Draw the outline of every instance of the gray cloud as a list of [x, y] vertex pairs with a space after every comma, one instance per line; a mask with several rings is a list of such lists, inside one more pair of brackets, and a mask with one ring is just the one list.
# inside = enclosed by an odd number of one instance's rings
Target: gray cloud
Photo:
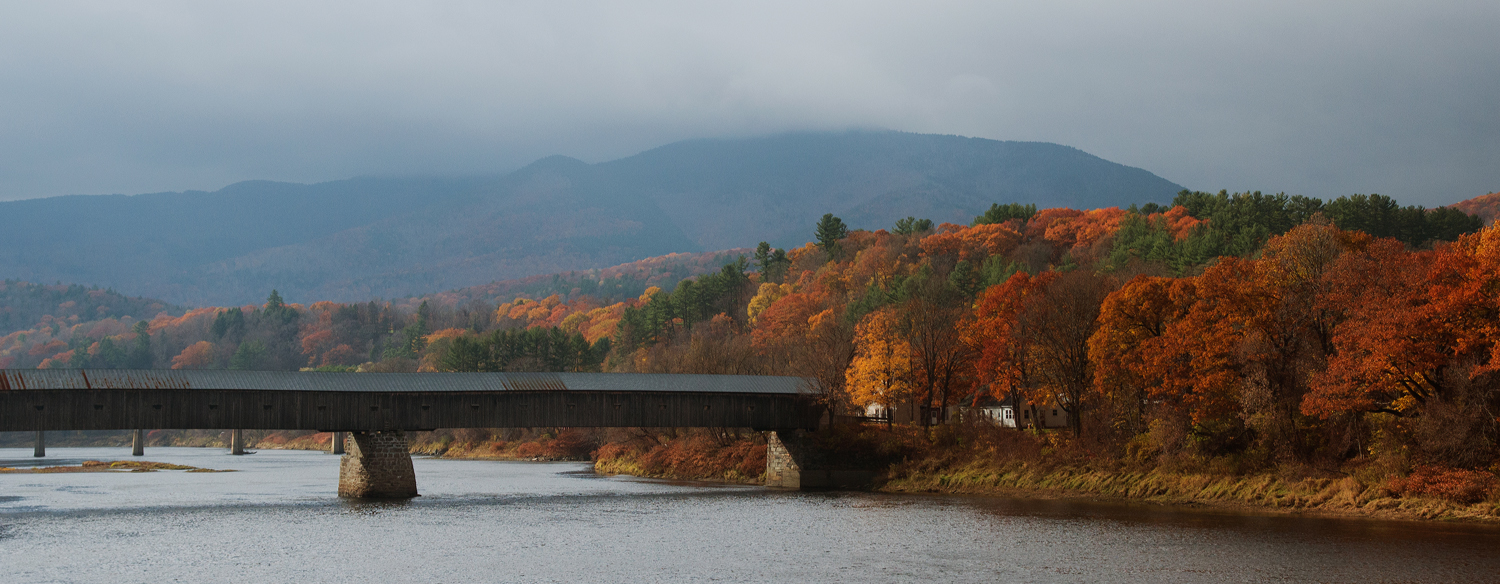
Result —
[[870, 127], [1067, 144], [1198, 189], [1269, 190], [1326, 197], [1376, 191], [1412, 203], [1445, 204], [1500, 188], [1500, 55], [1492, 39], [1500, 24], [1500, 3], [1485, 0], [1427, 2], [1263, 2], [1215, 7], [1203, 2], [1014, 2], [843, 3], [763, 2], [741, 7], [693, 3], [244, 3], [16, 3], [0, 10], [0, 200], [64, 194], [209, 189], [250, 178], [311, 182], [360, 175], [500, 173], [552, 153], [603, 161], [682, 138], [760, 134], [787, 130]]

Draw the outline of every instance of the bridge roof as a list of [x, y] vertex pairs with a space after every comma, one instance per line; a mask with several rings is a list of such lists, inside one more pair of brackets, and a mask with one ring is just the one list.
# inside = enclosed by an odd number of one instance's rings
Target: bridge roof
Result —
[[578, 391], [699, 392], [773, 394], [814, 393], [816, 382], [809, 378], [778, 376], [607, 373], [355, 373], [267, 371], [12, 369], [0, 371], [0, 390], [109, 389], [190, 389], [235, 390], [384, 392], [437, 392]]

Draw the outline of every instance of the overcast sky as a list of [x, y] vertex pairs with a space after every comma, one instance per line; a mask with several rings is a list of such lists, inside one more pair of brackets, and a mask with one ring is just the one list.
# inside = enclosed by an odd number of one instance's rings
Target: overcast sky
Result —
[[1500, 3], [1495, 0], [1404, 2], [1242, 2], [1222, 7], [1198, 0], [1179, 2], [763, 2], [555, 2], [513, 3], [249, 2], [8, 2], [0, 5], [0, 198], [218, 188], [246, 178], [312, 182], [366, 175], [501, 173], [554, 153], [598, 163], [685, 138], [740, 136], [809, 129], [877, 128], [1066, 144], [1197, 189], [1279, 191], [1323, 197], [1376, 192], [1432, 207], [1500, 189]]

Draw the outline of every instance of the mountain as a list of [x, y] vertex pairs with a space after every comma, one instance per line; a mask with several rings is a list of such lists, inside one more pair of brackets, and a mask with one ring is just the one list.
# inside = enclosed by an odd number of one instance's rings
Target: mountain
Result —
[[1113, 163], [1067, 146], [1036, 142], [1011, 142], [953, 136], [882, 132], [798, 133], [751, 139], [682, 141], [596, 167], [618, 178], [619, 193], [650, 199], [667, 212], [694, 242], [709, 250], [751, 245], [770, 234], [773, 245], [798, 245], [808, 240], [814, 223], [823, 213], [834, 212], [854, 228], [889, 228], [896, 219], [910, 216], [965, 224], [995, 202], [1035, 203], [1040, 207], [1098, 208], [1149, 202], [1167, 203], [1182, 187], [1142, 170]]
[[1168, 201], [1181, 187], [1143, 170], [1116, 164], [1063, 145], [861, 130], [838, 133], [796, 133], [754, 138], [681, 141], [608, 163], [590, 164], [562, 156], [547, 157], [509, 175], [460, 178], [360, 178], [310, 185], [255, 181], [238, 183], [218, 191], [98, 196], [71, 196], [0, 203], [0, 278], [88, 283], [190, 305], [232, 305], [262, 301], [272, 287], [292, 301], [363, 299], [406, 296], [540, 274], [598, 268], [666, 254], [753, 246], [763, 238], [778, 246], [801, 245], [822, 213], [836, 213], [854, 228], [885, 228], [906, 215], [964, 223], [996, 201], [1088, 208]]

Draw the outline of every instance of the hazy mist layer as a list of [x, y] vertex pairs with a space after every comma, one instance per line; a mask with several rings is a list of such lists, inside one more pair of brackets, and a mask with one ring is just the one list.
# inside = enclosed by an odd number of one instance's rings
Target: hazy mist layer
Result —
[[1270, 190], [1324, 197], [1379, 191], [1408, 203], [1443, 205], [1500, 188], [1500, 58], [1492, 32], [1500, 27], [1500, 4], [1490, 0], [1433, 2], [1264, 2], [1225, 7], [1193, 2], [1021, 2], [833, 3], [764, 2], [741, 6], [688, 3], [263, 3], [15, 3], [0, 10], [0, 200], [69, 194], [212, 190], [245, 178], [313, 182], [363, 175], [462, 175], [503, 173], [552, 153], [600, 162], [680, 139], [760, 135], [790, 130], [872, 128], [1066, 144], [1196, 189]]

